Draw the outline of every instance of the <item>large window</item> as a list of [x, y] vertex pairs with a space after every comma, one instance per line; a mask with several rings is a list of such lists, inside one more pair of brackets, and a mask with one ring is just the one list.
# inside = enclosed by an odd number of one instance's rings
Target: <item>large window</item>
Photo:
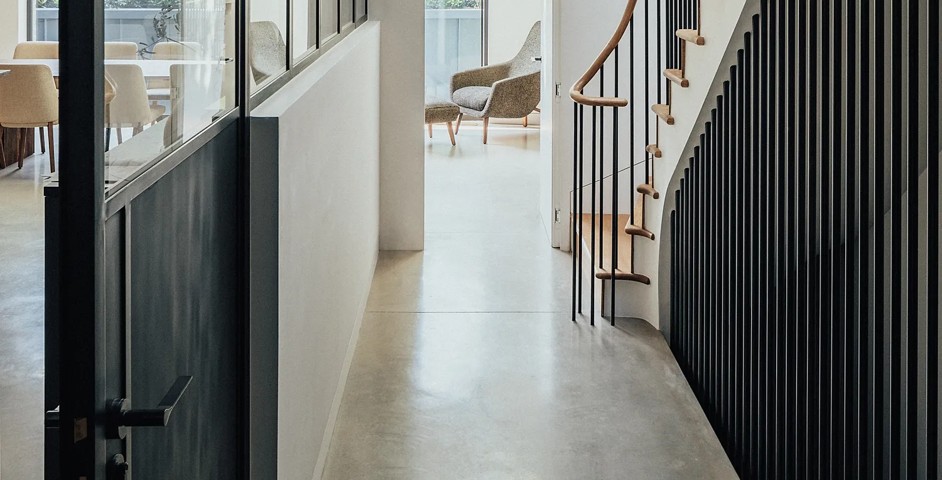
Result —
[[435, 98], [448, 98], [451, 75], [459, 71], [480, 66], [484, 63], [484, 0], [425, 0], [425, 30], [426, 95]]

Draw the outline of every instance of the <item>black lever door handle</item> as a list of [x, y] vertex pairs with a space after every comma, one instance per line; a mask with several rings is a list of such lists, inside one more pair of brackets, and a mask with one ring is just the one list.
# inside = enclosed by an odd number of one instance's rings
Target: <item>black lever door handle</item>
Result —
[[155, 409], [130, 409], [130, 403], [127, 399], [121, 398], [112, 400], [107, 408], [108, 422], [108, 437], [114, 439], [122, 439], [126, 437], [128, 427], [164, 427], [168, 425], [173, 411], [192, 380], [193, 376], [179, 376]]

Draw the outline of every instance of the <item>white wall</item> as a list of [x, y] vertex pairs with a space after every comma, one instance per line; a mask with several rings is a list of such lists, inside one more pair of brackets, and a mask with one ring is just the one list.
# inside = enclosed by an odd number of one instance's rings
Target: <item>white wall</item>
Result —
[[[268, 172], [277, 172], [277, 213], [277, 232], [268, 232], [277, 248], [277, 325], [267, 325], [253, 314], [253, 337], [264, 337], [266, 328], [277, 328], [277, 372], [267, 372], [277, 389], [277, 478], [295, 480], [318, 479], [322, 470], [370, 287], [378, 250], [380, 203], [380, 25], [370, 21], [321, 57], [314, 65], [253, 111], [253, 179]], [[256, 136], [255, 126], [276, 130], [277, 156], [265, 155], [265, 137]], [[253, 384], [256, 396], [265, 387], [265, 372], [259, 372]], [[273, 247], [254, 240], [253, 250]], [[264, 287], [252, 292], [262, 295]]]
[[27, 5], [25, 0], [0, 0], [0, 12], [4, 13], [0, 17], [0, 58], [12, 58], [14, 49], [17, 43], [21, 42], [26, 40], [27, 28]]
[[493, 64], [508, 60], [515, 55], [523, 44], [530, 29], [535, 22], [542, 20], [543, 16], [544, 0], [488, 0], [488, 63]]
[[424, 203], [425, 173], [423, 132], [424, 113], [424, 0], [370, 0], [370, 20], [377, 20], [382, 23], [381, 58], [381, 98], [380, 117], [381, 133], [380, 250], [422, 250], [424, 246], [424, 226], [425, 212]]

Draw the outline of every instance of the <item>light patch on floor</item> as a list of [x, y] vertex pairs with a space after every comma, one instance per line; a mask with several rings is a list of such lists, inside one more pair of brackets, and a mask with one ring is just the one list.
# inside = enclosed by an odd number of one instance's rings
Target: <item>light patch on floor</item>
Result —
[[616, 327], [590, 327], [585, 318], [574, 324], [570, 320], [570, 256], [551, 247], [538, 212], [539, 130], [517, 126], [491, 126], [488, 145], [481, 145], [481, 130], [472, 125], [459, 131], [457, 147], [451, 147], [445, 128], [436, 128], [433, 140], [426, 139], [426, 250], [422, 252], [382, 252], [324, 473], [325, 479], [736, 479], [736, 474], [659, 332], [643, 321], [620, 320]]
[[20, 479], [38, 479], [43, 477], [44, 307], [44, 200], [42, 187], [44, 176], [48, 176], [49, 163], [47, 155], [35, 155], [24, 160], [24, 169], [18, 170], [15, 164], [0, 170], [0, 478], [13, 480]]

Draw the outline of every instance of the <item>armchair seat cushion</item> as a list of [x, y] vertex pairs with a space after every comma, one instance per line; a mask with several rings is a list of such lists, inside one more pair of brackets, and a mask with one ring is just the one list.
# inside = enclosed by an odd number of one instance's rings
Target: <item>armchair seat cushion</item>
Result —
[[471, 86], [457, 89], [452, 95], [452, 100], [459, 106], [473, 110], [479, 111], [483, 111], [492, 92], [492, 88], [483, 86]]

